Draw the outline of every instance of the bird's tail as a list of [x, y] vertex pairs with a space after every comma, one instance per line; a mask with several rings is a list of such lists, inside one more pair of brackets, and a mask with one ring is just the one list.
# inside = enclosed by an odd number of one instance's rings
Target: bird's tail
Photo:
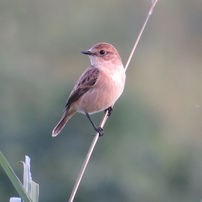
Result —
[[68, 110], [66, 111], [65, 111], [61, 119], [57, 125], [55, 127], [52, 132], [52, 137], [56, 137], [60, 132], [66, 124], [71, 117], [75, 114], [75, 112]]

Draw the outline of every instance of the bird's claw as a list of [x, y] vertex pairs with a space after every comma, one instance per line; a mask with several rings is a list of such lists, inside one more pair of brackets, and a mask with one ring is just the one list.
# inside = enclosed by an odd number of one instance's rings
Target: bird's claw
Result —
[[99, 127], [95, 129], [96, 131], [97, 132], [98, 132], [100, 137], [104, 135], [104, 129], [100, 127]]
[[110, 107], [106, 109], [105, 112], [107, 111], [107, 113], [108, 111], [107, 116], [110, 116], [112, 113], [113, 109], [114, 108]]

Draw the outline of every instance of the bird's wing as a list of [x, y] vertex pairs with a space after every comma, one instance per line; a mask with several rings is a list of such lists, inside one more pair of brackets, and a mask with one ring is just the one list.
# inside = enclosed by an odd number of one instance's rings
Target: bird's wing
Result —
[[95, 85], [98, 79], [99, 74], [99, 70], [97, 68], [93, 67], [89, 67], [81, 76], [77, 82], [72, 92], [71, 93], [69, 98], [65, 107], [67, 107], [71, 104], [76, 101], [91, 88]]

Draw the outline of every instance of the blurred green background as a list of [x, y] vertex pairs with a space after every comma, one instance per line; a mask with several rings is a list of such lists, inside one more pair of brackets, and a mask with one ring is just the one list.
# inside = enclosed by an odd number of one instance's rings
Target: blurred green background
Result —
[[[125, 64], [136, 38], [152, 2], [145, 0], [115, 0], [104, 0], [100, 1], [90, 0], [83, 1], [57, 0], [37, 0], [33, 1], [19, 0], [0, 0], [0, 7], [0, 136], [0, 149], [20, 177], [22, 176], [22, 165], [17, 163], [24, 159], [24, 155], [29, 155], [31, 159], [31, 168], [33, 180], [40, 184], [40, 201], [67, 201], [93, 137], [94, 132], [86, 117], [77, 113], [69, 122], [57, 138], [51, 138], [51, 131], [60, 118], [67, 98], [76, 80], [90, 63], [89, 59], [80, 52], [89, 48], [96, 43], [104, 41], [113, 44], [118, 50]], [[202, 197], [202, 49], [202, 0], [191, 0], [177, 1], [163, 0], [158, 3], [138, 46], [137, 50], [127, 71], [127, 80], [124, 93], [116, 104], [112, 115], [106, 124], [104, 137], [100, 138], [94, 152], [76, 196], [75, 202], [85, 202], [89, 201], [104, 202], [142, 202], [149, 201], [159, 202], [200, 201]], [[8, 201], [9, 197], [18, 195], [0, 166], [0, 201]], [[100, 113], [92, 116], [97, 125], [104, 114]]]

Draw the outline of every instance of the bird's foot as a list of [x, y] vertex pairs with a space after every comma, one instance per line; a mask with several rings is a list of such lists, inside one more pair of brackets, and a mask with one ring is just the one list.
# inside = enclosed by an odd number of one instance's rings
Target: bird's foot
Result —
[[110, 107], [106, 109], [105, 112], [108, 111], [107, 117], [108, 115], [109, 117], [112, 113], [113, 109], [114, 108]]
[[103, 136], [104, 134], [104, 129], [100, 127], [96, 128], [95, 127], [95, 131], [99, 133], [99, 137]]

